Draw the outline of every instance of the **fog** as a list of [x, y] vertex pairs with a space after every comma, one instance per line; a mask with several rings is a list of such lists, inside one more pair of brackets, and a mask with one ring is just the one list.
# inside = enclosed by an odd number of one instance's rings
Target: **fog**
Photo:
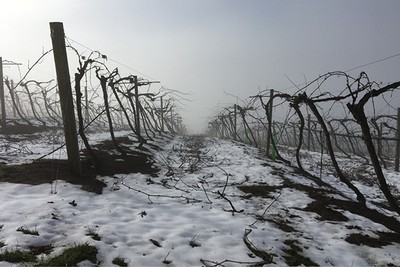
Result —
[[[273, 88], [278, 91], [292, 93], [297, 89], [292, 85], [312, 80], [324, 73], [337, 70], [346, 71], [355, 76], [361, 71], [365, 71], [373, 81], [387, 83], [400, 80], [399, 72], [400, 66], [399, 1], [345, 0], [326, 1], [312, 0], [303, 1], [235, 0], [167, 0], [118, 0], [114, 1], [94, 0], [7, 0], [1, 2], [0, 31], [2, 35], [0, 54], [3, 59], [24, 64], [18, 68], [10, 66], [4, 69], [4, 75], [16, 79], [45, 51], [51, 49], [49, 22], [56, 21], [63, 22], [66, 35], [74, 47], [83, 52], [94, 50], [107, 55], [109, 62], [127, 74], [134, 74], [146, 79], [160, 81], [162, 86], [186, 93], [189, 101], [184, 101], [180, 111], [190, 131], [194, 133], [204, 131], [208, 121], [220, 108], [238, 101], [236, 97], [244, 100], [264, 89]], [[56, 78], [54, 68], [50, 58], [37, 66], [31, 77], [42, 81]], [[342, 89], [339, 84], [333, 91]]]

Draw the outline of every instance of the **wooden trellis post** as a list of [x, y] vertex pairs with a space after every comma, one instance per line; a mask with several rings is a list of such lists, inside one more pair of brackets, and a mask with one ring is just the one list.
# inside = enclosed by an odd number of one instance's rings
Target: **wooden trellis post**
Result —
[[396, 144], [396, 148], [395, 165], [395, 171], [399, 171], [400, 153], [400, 108], [398, 108], [397, 111], [397, 123]]
[[[11, 84], [11, 91], [12, 97], [15, 97], [14, 92], [15, 88], [14, 87], [14, 82], [11, 78], [10, 82]], [[11, 102], [13, 102], [12, 104], [13, 112], [13, 116], [15, 119], [17, 115], [16, 114], [16, 108], [14, 104], [14, 101]]]
[[237, 106], [238, 105], [234, 104], [234, 140], [235, 140], [239, 139], [236, 137], [238, 136], [237, 131]]
[[[1, 56], [0, 58], [0, 95], [1, 115], [1, 125], [3, 129], [5, 129], [7, 125], [6, 122], [7, 117], [6, 114], [5, 99], [5, 95], [3, 79], [3, 65], [21, 65], [20, 63], [10, 62], [4, 62], [4, 64]], [[11, 80], [11, 88], [13, 89], [14, 87], [13, 80]], [[13, 104], [13, 106], [14, 116], [15, 118], [15, 108]]]
[[3, 73], [3, 68], [2, 57], [0, 57], [0, 91], [1, 117], [1, 125], [4, 130], [6, 126], [6, 117], [5, 98], [4, 92]]
[[164, 132], [164, 111], [163, 100], [163, 96], [160, 97], [161, 102], [160, 104], [161, 108], [160, 112], [161, 122], [161, 131]]
[[81, 169], [80, 158], [77, 134], [73, 102], [70, 77], [65, 42], [65, 37], [63, 25], [61, 22], [51, 22], [50, 27], [53, 51], [60, 99], [63, 120], [68, 160], [71, 172], [79, 176], [81, 175]]
[[268, 123], [268, 127], [267, 138], [266, 149], [267, 157], [271, 156], [270, 155], [270, 147], [272, 139], [271, 132], [272, 134], [272, 121], [273, 103], [274, 89], [271, 89], [270, 92], [270, 99], [268, 109], [269, 109], [268, 116], [269, 114]]
[[311, 114], [308, 114], [307, 119], [307, 130], [308, 134], [307, 143], [307, 147], [310, 152], [311, 148]]

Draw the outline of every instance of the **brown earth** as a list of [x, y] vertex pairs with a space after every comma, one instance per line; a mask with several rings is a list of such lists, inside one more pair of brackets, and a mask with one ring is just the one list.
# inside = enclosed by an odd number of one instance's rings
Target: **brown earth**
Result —
[[[118, 153], [107, 153], [115, 149], [111, 141], [105, 141], [102, 143], [94, 146], [94, 152], [100, 163], [96, 170], [94, 166], [93, 160], [90, 160], [86, 151], [83, 151], [83, 156], [81, 162], [82, 174], [79, 176], [73, 174], [70, 170], [67, 160], [40, 160], [28, 164], [16, 165], [0, 164], [0, 182], [18, 183], [36, 185], [46, 183], [51, 183], [56, 180], [62, 180], [74, 184], [81, 185], [83, 190], [96, 193], [101, 194], [103, 189], [106, 185], [103, 181], [96, 179], [97, 175], [106, 176], [111, 176], [116, 174], [141, 173], [154, 175], [158, 172], [157, 168], [153, 167], [153, 162], [152, 157], [145, 153], [145, 149], [142, 148], [143, 152], [134, 151], [124, 148], [127, 152], [126, 156]], [[133, 143], [127, 138], [119, 138], [118, 140], [121, 144], [132, 145], [127, 142]]]

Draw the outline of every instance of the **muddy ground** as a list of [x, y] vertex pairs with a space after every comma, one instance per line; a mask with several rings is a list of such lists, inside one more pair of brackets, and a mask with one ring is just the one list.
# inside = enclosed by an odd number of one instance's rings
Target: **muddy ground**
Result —
[[[127, 153], [125, 156], [118, 153], [108, 153], [108, 151], [114, 151], [115, 149], [112, 142], [108, 141], [92, 146], [97, 159], [97, 164], [88, 154], [86, 150], [81, 152], [81, 166], [82, 172], [81, 176], [77, 176], [70, 171], [68, 161], [66, 160], [39, 160], [32, 163], [19, 165], [14, 165], [0, 164], [0, 182], [18, 183], [36, 185], [46, 183], [50, 183], [56, 180], [63, 180], [73, 184], [82, 185], [82, 189], [91, 192], [101, 194], [103, 189], [106, 185], [95, 177], [98, 175], [105, 176], [111, 176], [118, 173], [123, 174], [133, 173], [156, 174], [159, 170], [154, 167], [152, 157], [147, 154], [143, 147], [143, 153], [126, 149]], [[119, 144], [133, 145], [131, 141], [127, 138], [117, 138]]]

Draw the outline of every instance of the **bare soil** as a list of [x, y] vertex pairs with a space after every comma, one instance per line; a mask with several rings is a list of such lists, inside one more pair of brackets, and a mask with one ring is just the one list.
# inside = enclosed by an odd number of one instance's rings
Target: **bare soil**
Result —
[[[35, 185], [47, 183], [51, 183], [56, 180], [63, 180], [70, 183], [80, 185], [83, 190], [96, 193], [101, 195], [103, 189], [107, 184], [97, 179], [97, 175], [110, 176], [117, 174], [139, 173], [150, 174], [156, 174], [159, 170], [153, 166], [153, 160], [148, 154], [126, 149], [128, 153], [125, 156], [118, 153], [107, 153], [116, 149], [110, 141], [106, 141], [94, 146], [94, 152], [100, 163], [96, 169], [93, 160], [89, 159], [86, 150], [82, 151], [81, 165], [82, 173], [79, 177], [71, 172], [67, 160], [40, 160], [29, 164], [15, 165], [0, 164], [0, 182], [5, 182], [27, 184]], [[132, 145], [132, 141], [127, 138], [121, 138], [118, 140], [121, 144]]]

